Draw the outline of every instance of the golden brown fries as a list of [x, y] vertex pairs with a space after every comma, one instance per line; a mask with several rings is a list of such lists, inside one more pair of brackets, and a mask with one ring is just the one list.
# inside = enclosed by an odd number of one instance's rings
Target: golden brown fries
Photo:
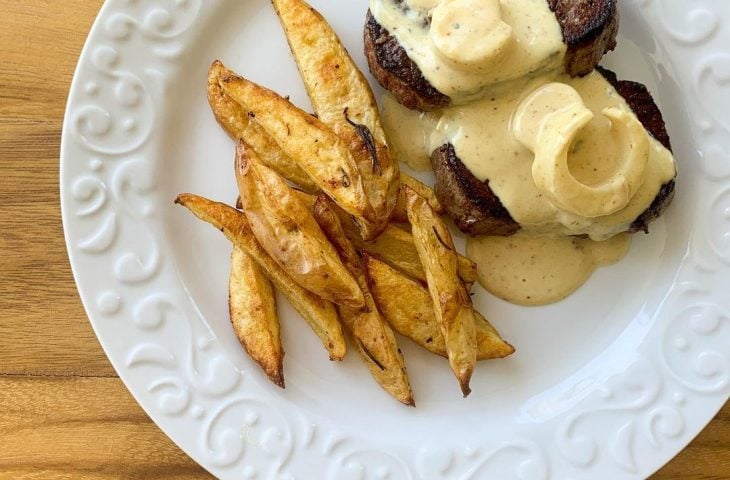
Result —
[[425, 282], [426, 279], [424, 270], [417, 252], [411, 233], [400, 227], [391, 223], [386, 230], [378, 237], [371, 241], [363, 242], [362, 250], [377, 257], [410, 276]]
[[[418, 194], [425, 198], [435, 212], [441, 214], [444, 210], [432, 189], [418, 180], [401, 171], [400, 176], [400, 181], [402, 185], [407, 185]], [[407, 210], [407, 204], [404, 191], [400, 189], [396, 205], [391, 216], [391, 221], [408, 223]]]
[[[312, 211], [314, 204], [317, 199], [317, 196], [300, 190], [293, 189], [296, 195], [309, 211]], [[237, 209], [242, 210], [243, 207], [240, 196], [237, 199], [237, 200], [235, 205]]]
[[237, 145], [236, 166], [235, 170], [242, 206], [251, 228], [258, 241], [271, 257], [302, 287], [327, 300], [356, 310], [365, 308], [365, 299], [355, 279], [342, 263], [337, 252], [320, 228], [307, 206], [299, 200], [298, 194], [279, 175], [264, 165], [254, 151], [241, 140]]
[[375, 218], [360, 224], [364, 238], [373, 238], [385, 228], [397, 201], [399, 182], [399, 165], [390, 155], [381, 123], [377, 105], [370, 86], [327, 21], [314, 9], [302, 0], [271, 0], [279, 17], [314, 109], [320, 120], [331, 128], [345, 141], [352, 153], [361, 173], [366, 194], [375, 212]]
[[456, 251], [449, 231], [445, 224], [429, 205], [425, 199], [408, 187], [404, 186], [407, 202], [407, 210], [415, 245], [426, 275], [428, 288], [433, 303], [435, 315], [445, 341], [450, 365], [460, 384], [464, 397], [470, 393], [469, 383], [476, 361], [476, 335], [474, 325], [474, 315], [471, 299], [467, 290], [458, 276], [458, 261]]
[[338, 251], [343, 262], [357, 280], [364, 294], [368, 310], [358, 311], [345, 307], [338, 307], [341, 320], [350, 334], [364, 362], [377, 382], [391, 395], [404, 404], [414, 406], [413, 396], [407, 375], [404, 360], [392, 329], [383, 319], [377, 308], [370, 292], [361, 260], [355, 249], [346, 237], [337, 215], [332, 208], [332, 201], [321, 194], [314, 207], [314, 216]]
[[[421, 283], [407, 276], [385, 263], [365, 253], [364, 260], [371, 292], [382, 315], [394, 330], [400, 334], [409, 338], [422, 347], [440, 356], [447, 357], [446, 345], [439, 326], [438, 326], [429, 293]], [[483, 360], [506, 357], [515, 351], [513, 346], [503, 340], [499, 334], [481, 314], [475, 312], [475, 325], [477, 349], [477, 360]]]
[[311, 212], [317, 199], [317, 195], [312, 194], [294, 189], [294, 193], [299, 200], [305, 207], [309, 211]]
[[276, 142], [249, 116], [248, 112], [226, 94], [219, 83], [223, 76], [235, 75], [235, 73], [224, 66], [220, 61], [216, 60], [211, 66], [209, 70], [207, 89], [207, 98], [212, 111], [217, 121], [234, 141], [244, 139], [248, 145], [253, 148], [265, 164], [288, 180], [300, 186], [307, 191], [313, 192], [318, 190], [317, 186], [305, 172], [292, 159], [285, 155]]
[[180, 194], [175, 201], [220, 231], [234, 244], [229, 281], [229, 308], [232, 325], [241, 345], [273, 382], [284, 389], [283, 352], [274, 287], [282, 292], [326, 347], [331, 360], [342, 360], [347, 349], [342, 326], [375, 380], [390, 396], [407, 405], [416, 405], [395, 330], [430, 351], [447, 358], [465, 397], [470, 393], [469, 383], [477, 360], [506, 357], [515, 351], [474, 308], [468, 291], [477, 279], [477, 264], [456, 252], [449, 230], [439, 216], [444, 210], [431, 187], [400, 171], [399, 162], [391, 156], [372, 89], [330, 25], [306, 0], [272, 0], [314, 109], [310, 115], [279, 94], [238, 75], [217, 60], [208, 69], [207, 100], [218, 123], [237, 144], [235, 174], [240, 195], [235, 208], [191, 194]]
[[[395, 224], [389, 224], [386, 228], [377, 238], [367, 241], [363, 241], [356, 226], [352, 221], [352, 217], [335, 205], [333, 208], [337, 214], [347, 237], [356, 249], [365, 251], [377, 257], [413, 277], [426, 282], [426, 277], [411, 234], [407, 229], [408, 225], [399, 226]], [[477, 279], [477, 265], [470, 259], [458, 253], [458, 262], [459, 274], [469, 290]]]
[[252, 257], [259, 265], [278, 290], [283, 293], [295, 309], [307, 322], [328, 351], [331, 360], [342, 360], [346, 351], [346, 344], [337, 313], [333, 304], [299, 286], [269, 255], [257, 241], [244, 214], [236, 209], [222, 203], [212, 201], [193, 194], [179, 194], [174, 203], [185, 206], [196, 216], [219, 230], [238, 247]]
[[[426, 282], [426, 275], [417, 252], [411, 233], [391, 223], [382, 234], [374, 240], [360, 243], [359, 248], [382, 260], [416, 279]], [[457, 255], [459, 276], [469, 288], [477, 280], [477, 269], [476, 264], [465, 256]]]
[[239, 341], [251, 358], [259, 364], [271, 381], [282, 388], [286, 387], [283, 372], [283, 350], [280, 337], [280, 327], [277, 315], [275, 295], [271, 282], [265, 275], [256, 261], [235, 245], [231, 255], [231, 270], [229, 280], [229, 307], [230, 317], [234, 331]]
[[243, 106], [256, 121], [277, 143], [287, 156], [295, 160], [324, 193], [331, 197], [346, 211], [354, 216], [373, 219], [374, 213], [363, 188], [361, 175], [351, 153], [343, 141], [322, 122], [298, 108], [274, 92], [238, 76], [228, 75], [222, 77], [220, 83], [226, 94]]

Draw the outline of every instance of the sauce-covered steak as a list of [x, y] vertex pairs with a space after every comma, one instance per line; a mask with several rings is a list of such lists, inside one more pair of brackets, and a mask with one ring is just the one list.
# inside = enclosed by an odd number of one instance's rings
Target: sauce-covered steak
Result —
[[[546, 0], [560, 26], [567, 49], [564, 61], [565, 72], [573, 76], [585, 75], [593, 70], [605, 53], [615, 48], [618, 28], [618, 19], [617, 0]], [[452, 100], [432, 86], [396, 38], [380, 25], [370, 11], [368, 11], [364, 32], [365, 54], [371, 71], [376, 80], [402, 104], [408, 108], [422, 110], [431, 110], [448, 106]]]
[[[520, 229], [520, 225], [513, 219], [489, 186], [488, 180], [484, 182], [477, 179], [466, 167], [458, 157], [453, 146], [447, 143], [434, 151], [431, 157], [432, 166], [436, 177], [435, 192], [438, 198], [459, 229], [470, 235], [512, 235]], [[640, 83], [619, 80], [613, 72], [601, 68], [597, 69], [626, 101], [649, 133], [671, 152], [671, 145], [661, 112], [646, 87]], [[648, 225], [662, 213], [671, 202], [674, 194], [675, 181], [672, 180], [663, 185], [650, 206], [630, 224], [628, 232], [648, 231]]]

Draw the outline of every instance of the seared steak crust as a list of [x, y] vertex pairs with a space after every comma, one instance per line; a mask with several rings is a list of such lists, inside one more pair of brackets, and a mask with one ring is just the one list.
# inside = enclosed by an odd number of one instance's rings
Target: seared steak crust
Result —
[[581, 76], [590, 73], [598, 63], [604, 54], [614, 49], [616, 45], [616, 36], [618, 32], [619, 18], [617, 6], [617, 0], [548, 0], [549, 7], [554, 13], [561, 27], [564, 42], [567, 46], [565, 65], [566, 72], [572, 76]]
[[365, 53], [371, 73], [385, 89], [391, 92], [400, 103], [411, 109], [425, 110], [443, 107], [450, 105], [450, 98], [436, 90], [424, 77], [417, 65], [409, 58], [405, 50], [392, 35], [376, 21], [372, 14], [368, 10], [364, 36]]
[[[436, 178], [435, 193], [459, 229], [470, 235], [512, 235], [520, 228], [491, 189], [488, 181], [480, 182], [465, 166], [457, 156], [453, 145], [444, 145], [432, 153], [431, 162]], [[619, 81], [614, 73], [605, 69], [598, 70], [616, 89], [627, 102], [649, 133], [671, 151], [669, 137], [660, 111], [646, 87], [639, 83], [628, 81]], [[648, 231], [648, 225], [666, 209], [673, 199], [675, 182], [672, 180], [662, 187], [649, 208], [630, 225], [629, 232]]]
[[630, 233], [636, 233], [640, 231], [645, 233], [649, 233], [649, 224], [660, 216], [671, 203], [674, 197], [675, 189], [675, 181], [674, 179], [663, 185], [655, 198], [649, 208], [642, 213], [631, 225], [628, 231]]
[[[617, 0], [546, 0], [560, 24], [567, 50], [565, 61], [566, 72], [573, 76], [584, 75], [592, 71], [604, 54], [615, 48], [618, 22]], [[427, 81], [418, 67], [408, 56], [405, 50], [391, 34], [368, 11], [364, 32], [364, 47], [370, 70], [374, 77], [384, 88], [392, 93], [398, 102], [409, 108], [426, 111], [448, 106], [451, 102], [449, 97], [438, 91]]]
[[[645, 85], [637, 82], [627, 81], [619, 81], [615, 73], [604, 68], [598, 67], [598, 71], [611, 83], [620, 95], [625, 99], [646, 129], [664, 146], [671, 151], [672, 149], [669, 135], [666, 129], [662, 114]], [[674, 197], [675, 181], [673, 180], [663, 186], [649, 208], [633, 222], [630, 228], [631, 233], [642, 231], [648, 234], [648, 225], [662, 214], [669, 205]]]
[[615, 72], [599, 66], [597, 70], [617, 91], [627, 102], [642, 124], [652, 135], [656, 139], [665, 147], [671, 151], [672, 149], [670, 140], [661, 111], [660, 110], [646, 86], [640, 83], [626, 80], [619, 80]]
[[489, 186], [489, 181], [482, 182], [473, 175], [456, 155], [453, 145], [446, 144], [434, 151], [431, 156], [432, 166], [436, 176], [436, 182], [434, 188], [436, 196], [445, 208], [446, 212], [454, 221], [457, 227], [464, 232], [473, 236], [489, 234], [493, 235], [508, 236], [517, 232], [520, 228], [519, 224], [513, 219]]

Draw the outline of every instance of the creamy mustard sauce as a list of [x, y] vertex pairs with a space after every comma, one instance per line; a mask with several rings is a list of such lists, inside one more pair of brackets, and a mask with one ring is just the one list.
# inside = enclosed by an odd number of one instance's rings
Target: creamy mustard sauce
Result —
[[[596, 186], [609, 182], [623, 169], [631, 150], [624, 138], [623, 130], [604, 114], [605, 109], [612, 108], [623, 114], [625, 122], [636, 121], [635, 116], [626, 102], [599, 73], [594, 72], [582, 78], [570, 78], [566, 75], [556, 75], [529, 80], [465, 106], [447, 108], [437, 114], [432, 114], [428, 121], [416, 126], [418, 115], [390, 100], [385, 101], [385, 126], [389, 138], [402, 154], [398, 157], [409, 163], [421, 164], [437, 147], [450, 142], [462, 162], [480, 180], [489, 180], [489, 185], [515, 221], [521, 224], [525, 232], [534, 234], [587, 235], [594, 240], [605, 240], [624, 230], [650, 205], [662, 186], [675, 176], [675, 162], [671, 153], [652, 137], [647, 136], [648, 149], [645, 167], [637, 185], [631, 185], [631, 197], [621, 209], [608, 215], [594, 216], [572, 212], [558, 206], [537, 186], [533, 177], [533, 165], [536, 155], [518, 139], [512, 129], [513, 116], [523, 100], [544, 85], [557, 82], [570, 86], [579, 94], [586, 108], [592, 112], [592, 118], [574, 134], [567, 150], [567, 167], [574, 181], [584, 185]], [[435, 115], [439, 117], [435, 129], [430, 130]]]
[[426, 171], [431, 169], [430, 154], [430, 137], [438, 124], [438, 114], [406, 109], [402, 106], [390, 95], [384, 95], [382, 99], [381, 119], [386, 135], [391, 153], [396, 159], [406, 163], [411, 168], [418, 171]]
[[[644, 130], [625, 101], [598, 72], [582, 78], [570, 78], [566, 75], [553, 75], [513, 82], [510, 89], [501, 88], [483, 99], [464, 106], [452, 107], [426, 115], [406, 109], [391, 98], [384, 99], [385, 129], [400, 158], [415, 168], [428, 167], [430, 152], [447, 143], [453, 144], [457, 155], [477, 178], [490, 181], [490, 186], [514, 219], [523, 226], [520, 233], [512, 237], [482, 237], [467, 239], [467, 253], [479, 266], [479, 281], [487, 290], [510, 302], [527, 305], [542, 305], [560, 300], [582, 285], [596, 268], [616, 262], [626, 253], [630, 237], [623, 233], [638, 216], [648, 208], [662, 186], [676, 176], [675, 160], [671, 153]], [[608, 205], [608, 214], [596, 215], [600, 201], [572, 202], [573, 210], [564, 208], [560, 200], [575, 194], [576, 184], [581, 188], [603, 189], [608, 198], [619, 198], [618, 207]], [[564, 162], [564, 173], [571, 181], [538, 186], [543, 174], [535, 169], [538, 150], [551, 142], [561, 147], [549, 150], [545, 162], [549, 168]]]
[[[565, 83], [551, 82], [536, 89], [522, 100], [512, 115], [511, 130], [514, 137], [534, 155], [531, 170], [532, 178], [538, 190], [559, 209], [581, 216], [592, 218], [613, 214], [625, 208], [644, 182], [650, 151], [649, 136], [641, 123], [630, 110], [614, 106], [605, 108], [598, 114], [604, 117], [601, 125], [606, 130], [592, 132], [590, 139], [597, 138], [606, 144], [598, 147], [607, 149], [605, 156], [601, 155], [603, 164], [610, 166], [612, 171], [607, 175], [600, 176], [592, 172], [583, 175], [584, 181], [579, 180], [571, 171], [570, 165], [582, 167], [587, 163], [581, 154], [571, 147], [577, 142], [585, 142], [586, 131], [590, 131], [590, 123], [597, 116], [584, 103], [578, 91]], [[595, 158], [595, 151], [590, 155]]]
[[479, 180], [486, 181], [522, 230], [512, 237], [480, 237], [467, 240], [467, 253], [479, 266], [479, 281], [487, 290], [510, 302], [526, 305], [543, 305], [563, 299], [585, 282], [596, 268], [618, 262], [627, 252], [631, 237], [624, 233], [635, 219], [650, 206], [662, 186], [677, 175], [673, 155], [647, 132], [627, 103], [597, 71], [579, 79], [560, 73], [566, 50], [559, 25], [544, 0], [371, 0], [371, 9], [376, 19], [397, 39], [433, 86], [452, 99], [453, 106], [429, 114], [408, 110], [388, 95], [383, 100], [383, 119], [386, 133], [397, 158], [417, 170], [429, 169], [431, 152], [445, 144], [452, 144], [460, 160]]
[[395, 37], [432, 86], [451, 98], [453, 104], [465, 104], [483, 95], [485, 88], [503, 82], [558, 69], [562, 66], [566, 50], [560, 26], [545, 0], [370, 0], [370, 9], [377, 21]]
[[471, 239], [467, 247], [467, 255], [479, 265], [478, 275], [480, 284], [495, 295], [509, 302], [521, 305], [532, 306], [549, 304], [563, 299], [580, 287], [598, 267], [613, 264], [620, 260], [628, 250], [631, 238], [629, 234], [619, 234], [606, 241], [598, 242], [576, 237], [558, 237], [518, 233], [511, 237], [492, 237], [488, 236]]

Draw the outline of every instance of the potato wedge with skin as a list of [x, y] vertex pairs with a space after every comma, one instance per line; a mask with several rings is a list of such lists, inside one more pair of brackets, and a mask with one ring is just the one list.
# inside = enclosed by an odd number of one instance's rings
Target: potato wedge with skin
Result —
[[314, 109], [320, 120], [334, 130], [345, 142], [353, 153], [363, 179], [363, 186], [375, 213], [375, 220], [361, 223], [363, 238], [373, 238], [386, 227], [397, 199], [400, 179], [398, 162], [391, 157], [382, 126], [377, 104], [369, 84], [327, 21], [314, 9], [302, 0], [271, 0], [282, 25]]
[[[296, 195], [309, 211], [312, 211], [316, 200], [317, 200], [317, 196], [300, 190], [293, 189]], [[236, 203], [236, 209], [242, 210], [243, 208], [240, 196], [238, 196]]]
[[346, 306], [356, 310], [365, 308], [365, 300], [356, 280], [342, 263], [337, 252], [325, 235], [305, 204], [301, 202], [296, 191], [289, 186], [279, 175], [264, 165], [252, 149], [239, 140], [237, 146], [235, 171], [243, 210], [258, 241], [269, 254], [299, 285], [317, 295], [336, 304]]
[[328, 127], [316, 118], [303, 111], [281, 96], [242, 77], [229, 75], [221, 77], [220, 83], [225, 93], [242, 106], [276, 142], [285, 154], [297, 162], [322, 191], [332, 198], [342, 208], [357, 218], [374, 219], [374, 213], [364, 190], [360, 173], [351, 153], [343, 141]]
[[[386, 228], [376, 239], [367, 241], [362, 240], [357, 227], [352, 221], [352, 217], [334, 204], [333, 209], [337, 214], [339, 221], [348, 240], [352, 243], [356, 250], [363, 250], [396, 268], [407, 275], [425, 283], [426, 276], [414, 245], [412, 234], [406, 230], [407, 225], [400, 226], [391, 223]], [[458, 254], [459, 270], [459, 275], [469, 290], [477, 280], [477, 264], [465, 256]], [[313, 208], [318, 196], [300, 191], [296, 191], [297, 195], [310, 212]], [[235, 208], [242, 209], [239, 197]]]
[[207, 89], [207, 98], [212, 111], [218, 123], [234, 141], [242, 139], [258, 154], [264, 163], [286, 179], [300, 186], [308, 192], [315, 192], [319, 190], [317, 186], [295, 161], [288, 157], [262, 127], [255, 122], [248, 114], [248, 112], [226, 94], [218, 82], [224, 76], [234, 75], [236, 74], [217, 60], [211, 66], [209, 70]]
[[[400, 176], [401, 185], [407, 185], [418, 194], [425, 198], [436, 213], [440, 214], [444, 213], [444, 209], [431, 188], [413, 177], [401, 171]], [[405, 195], [402, 189], [400, 189], [396, 205], [391, 216], [391, 221], [408, 223], [407, 210], [407, 204]]]
[[[414, 245], [412, 234], [403, 228], [391, 223], [375, 240], [363, 241], [357, 234], [357, 230], [353, 227], [347, 228], [347, 214], [343, 213], [340, 220], [348, 237], [356, 249], [364, 251], [382, 260], [408, 275], [425, 283], [426, 276]], [[477, 265], [467, 257], [458, 254], [459, 275], [469, 289], [477, 281]]]
[[[375, 256], [412, 277], [426, 283], [426, 275], [414, 243], [412, 234], [397, 226], [390, 224], [382, 234], [374, 240], [362, 242], [359, 248]], [[459, 275], [469, 289], [477, 279], [477, 265], [465, 256], [457, 255]]]
[[251, 358], [260, 365], [270, 380], [281, 388], [285, 387], [283, 368], [284, 353], [281, 342], [279, 320], [277, 315], [275, 294], [271, 283], [254, 259], [238, 247], [234, 246], [231, 256], [231, 270], [229, 278], [229, 313], [234, 331], [240, 343]]
[[284, 30], [290, 47], [315, 110], [324, 123], [330, 125], [343, 122], [343, 110], [348, 107], [357, 110], [358, 120], [370, 129], [377, 142], [386, 144], [385, 135], [380, 123], [380, 117], [372, 91], [367, 81], [356, 65], [327, 21], [313, 8], [302, 0], [271, 0]]
[[469, 382], [476, 362], [476, 337], [472, 304], [469, 294], [458, 275], [458, 259], [451, 235], [445, 224], [429, 205], [425, 199], [408, 187], [404, 186], [407, 203], [407, 210], [415, 245], [426, 275], [428, 289], [433, 303], [435, 315], [445, 341], [450, 365], [460, 384], [463, 395], [467, 396], [470, 392]]
[[357, 280], [363, 292], [368, 307], [366, 311], [358, 311], [345, 307], [338, 307], [342, 323], [350, 334], [360, 355], [373, 377], [381, 387], [397, 400], [407, 405], [415, 406], [411, 387], [409, 382], [403, 357], [392, 329], [382, 317], [369, 290], [361, 259], [345, 234], [337, 214], [332, 207], [332, 200], [321, 194], [314, 206], [314, 216], [339, 253], [344, 264]]
[[425, 282], [426, 278], [425, 273], [413, 241], [413, 238], [411, 233], [398, 226], [391, 224], [379, 237], [371, 241], [363, 242], [362, 250], [381, 259], [401, 271], [414, 278]]
[[329, 353], [330, 360], [342, 360], [346, 351], [346, 344], [335, 306], [298, 285], [263, 248], [257, 241], [245, 216], [242, 212], [222, 203], [212, 201], [196, 195], [183, 193], [176, 198], [175, 203], [184, 206], [200, 219], [210, 224], [220, 231], [234, 244], [253, 258], [278, 290], [282, 292], [296, 310], [305, 320], [319, 338]]
[[[400, 226], [391, 223], [386, 228], [377, 238], [367, 241], [362, 240], [357, 227], [352, 221], [352, 217], [335, 205], [333, 208], [337, 214], [347, 237], [356, 249], [365, 251], [377, 257], [413, 277], [426, 283], [426, 278], [424, 270], [414, 244], [412, 234], [405, 228], [411, 228], [407, 225]], [[458, 253], [459, 274], [469, 290], [477, 279], [477, 265], [470, 259]]]
[[[364, 258], [365, 267], [371, 292], [379, 309], [386, 320], [396, 332], [409, 338], [422, 347], [440, 356], [448, 358], [444, 339], [436, 320], [429, 293], [424, 286], [385, 263], [365, 253]], [[513, 346], [503, 340], [496, 330], [479, 312], [475, 312], [475, 325], [477, 349], [477, 360], [501, 358], [511, 355], [515, 350]]]

